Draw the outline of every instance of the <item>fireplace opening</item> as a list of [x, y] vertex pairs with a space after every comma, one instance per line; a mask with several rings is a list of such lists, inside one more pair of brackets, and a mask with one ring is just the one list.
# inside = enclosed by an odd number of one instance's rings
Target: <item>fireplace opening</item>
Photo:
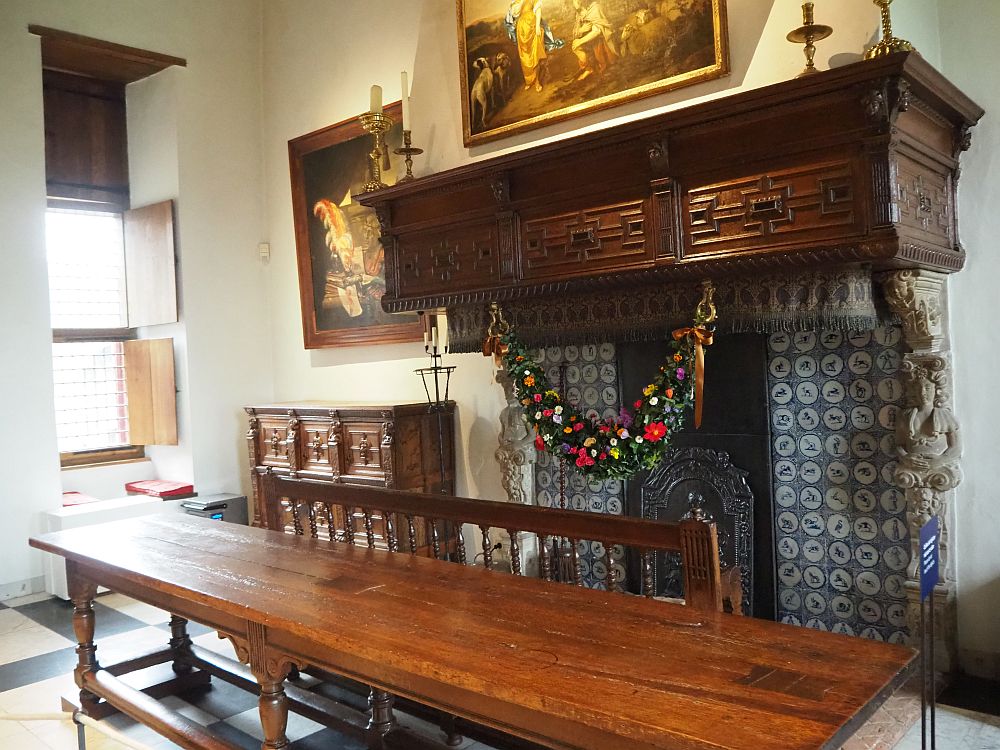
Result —
[[[701, 499], [703, 511], [717, 522], [723, 566], [740, 565], [744, 591], [744, 611], [759, 618], [776, 619], [774, 523], [767, 371], [768, 359], [767, 336], [756, 333], [717, 336], [707, 358], [703, 423], [697, 431], [690, 422], [673, 440], [671, 454], [653, 472], [645, 472], [625, 483], [625, 512], [630, 516], [677, 520], [690, 510], [689, 494]], [[617, 363], [622, 394], [639, 393], [664, 359], [666, 347], [647, 343], [618, 344]], [[678, 596], [676, 576], [672, 575], [675, 563], [664, 556], [656, 564], [658, 594]]]

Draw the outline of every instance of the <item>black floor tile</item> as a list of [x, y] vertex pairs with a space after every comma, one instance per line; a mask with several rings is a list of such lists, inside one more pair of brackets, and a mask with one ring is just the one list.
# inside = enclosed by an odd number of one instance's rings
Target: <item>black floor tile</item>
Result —
[[[16, 610], [34, 621], [74, 642], [76, 638], [73, 630], [72, 621], [73, 603], [56, 598], [47, 600], [17, 607]], [[147, 627], [148, 625], [117, 610], [95, 601], [94, 606], [97, 639]]]
[[61, 675], [72, 671], [76, 664], [77, 659], [74, 648], [64, 648], [59, 650], [9, 663], [0, 665], [0, 692], [6, 691]]
[[209, 725], [209, 729], [214, 733], [245, 750], [260, 750], [261, 746], [261, 742], [249, 735], [221, 721], [216, 723]]
[[958, 708], [989, 714], [995, 716], [1000, 716], [1000, 683], [969, 676], [960, 676], [939, 695], [938, 703]]
[[177, 696], [183, 700], [217, 718], [224, 719], [257, 707], [258, 702], [255, 694], [236, 687], [217, 678], [213, 678], [210, 686], [194, 688]]
[[2, 602], [0, 602], [0, 609], [4, 609], [8, 608], [8, 606]]
[[289, 750], [331, 750], [335, 748], [339, 750], [365, 750], [367, 745], [361, 741], [327, 728], [313, 734], [290, 743]]

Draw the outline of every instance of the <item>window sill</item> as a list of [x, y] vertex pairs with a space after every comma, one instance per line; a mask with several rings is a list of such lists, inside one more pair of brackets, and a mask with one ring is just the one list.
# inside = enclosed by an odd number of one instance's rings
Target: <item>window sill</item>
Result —
[[75, 470], [117, 466], [129, 464], [152, 463], [148, 457], [137, 457], [124, 459], [108, 461], [96, 461], [88, 463], [82, 463], [62, 466], [61, 470], [65, 472]]

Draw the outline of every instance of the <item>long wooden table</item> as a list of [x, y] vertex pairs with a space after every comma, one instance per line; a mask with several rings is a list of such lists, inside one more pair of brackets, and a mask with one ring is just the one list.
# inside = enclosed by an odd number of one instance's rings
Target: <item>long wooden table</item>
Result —
[[[101, 697], [188, 748], [231, 748], [198, 727], [166, 716], [150, 699], [126, 687], [96, 661], [92, 601], [98, 584], [175, 613], [172, 646], [181, 668], [190, 648], [181, 617], [204, 623], [229, 636], [259, 685], [265, 748], [283, 748], [288, 705], [283, 681], [292, 665], [311, 665], [388, 691], [553, 748], [706, 750], [724, 748], [838, 748], [909, 674], [916, 658], [911, 649], [752, 619], [701, 611], [641, 598], [548, 583], [405, 554], [385, 552], [195, 518], [156, 517], [53, 533], [31, 539], [31, 546], [66, 557], [80, 658], [76, 673], [86, 707]], [[391, 706], [375, 706], [372, 732], [392, 735]]]

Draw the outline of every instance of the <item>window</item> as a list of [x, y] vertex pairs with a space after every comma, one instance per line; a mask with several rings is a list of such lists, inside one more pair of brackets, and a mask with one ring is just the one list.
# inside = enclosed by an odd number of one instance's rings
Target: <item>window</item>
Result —
[[[53, 360], [57, 437], [61, 455], [84, 453], [92, 460], [96, 452], [130, 447], [123, 343], [119, 340], [101, 340], [102, 336], [115, 339], [126, 336], [126, 298], [122, 217], [120, 213], [51, 209], [46, 213], [46, 245], [49, 276], [51, 317], [54, 330]], [[86, 336], [91, 340], [70, 340], [76, 335]]]
[[[46, 177], [49, 207], [45, 219], [53, 341], [52, 345], [57, 435], [62, 465], [78, 465], [143, 456], [143, 444], [177, 444], [172, 340], [164, 339], [136, 340], [136, 328], [178, 321], [174, 273], [173, 210], [171, 201], [130, 210], [124, 85], [128, 80], [113, 75], [106, 79], [69, 73], [56, 60], [43, 71]], [[43, 43], [43, 68], [47, 60]]]

